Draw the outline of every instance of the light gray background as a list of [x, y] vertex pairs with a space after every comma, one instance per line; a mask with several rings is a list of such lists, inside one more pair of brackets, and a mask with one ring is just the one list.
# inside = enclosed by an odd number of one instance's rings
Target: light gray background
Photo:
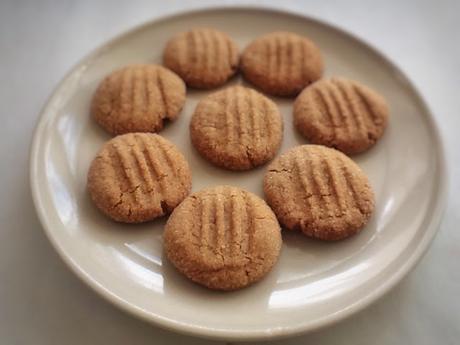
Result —
[[384, 51], [415, 83], [434, 112], [444, 135], [450, 172], [450, 183], [448, 205], [440, 231], [428, 252], [414, 271], [386, 296], [370, 307], [345, 321], [320, 331], [299, 337], [276, 341], [275, 344], [458, 344], [460, 337], [460, 195], [460, 38], [460, 1], [279, 1], [252, 2], [230, 1], [155, 1], [151, 0], [119, 1], [8, 1], [0, 0], [0, 161], [1, 167], [0, 212], [0, 344], [178, 344], [220, 344], [170, 333], [135, 319], [105, 302], [75, 277], [58, 257], [44, 235], [34, 210], [28, 185], [28, 154], [33, 131], [40, 109], [58, 82], [77, 61], [106, 40], [140, 23], [186, 8], [198, 8], [211, 5], [256, 4], [292, 10], [326, 20], [354, 33]]

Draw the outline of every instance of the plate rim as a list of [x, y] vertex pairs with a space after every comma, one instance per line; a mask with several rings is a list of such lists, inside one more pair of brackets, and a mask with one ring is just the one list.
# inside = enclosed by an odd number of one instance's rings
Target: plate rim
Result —
[[[401, 68], [375, 46], [351, 32], [318, 16], [294, 12], [294, 10], [269, 6], [248, 5], [226, 6], [212, 5], [183, 10], [175, 10], [157, 18], [147, 20], [115, 35], [101, 44], [78, 60], [61, 79], [53, 89], [40, 111], [35, 126], [29, 152], [29, 181], [34, 207], [46, 236], [60, 257], [75, 275], [101, 297], [131, 315], [167, 330], [178, 332], [183, 334], [219, 340], [249, 340], [276, 339], [300, 334], [320, 329], [338, 322], [362, 310], [385, 295], [411, 271], [427, 251], [438, 231], [445, 209], [447, 199], [448, 179], [448, 167], [445, 146], [441, 133], [440, 127], [433, 113], [417, 87]], [[132, 304], [118, 296], [92, 278], [59, 244], [52, 235], [51, 226], [46, 215], [46, 208], [40, 197], [38, 182], [35, 178], [38, 170], [38, 156], [39, 144], [43, 136], [43, 129], [46, 123], [48, 110], [53, 104], [57, 92], [77, 70], [115, 44], [134, 33], [149, 26], [186, 16], [223, 11], [242, 11], [261, 12], [269, 14], [289, 16], [309, 21], [355, 41], [370, 51], [392, 70], [401, 77], [424, 110], [426, 119], [431, 128], [436, 148], [439, 173], [433, 206], [431, 219], [427, 219], [426, 232], [418, 245], [403, 264], [384, 283], [362, 298], [358, 299], [348, 307], [324, 318], [311, 322], [306, 321], [299, 326], [277, 328], [262, 330], [230, 330], [197, 326], [148, 312], [136, 305]]]

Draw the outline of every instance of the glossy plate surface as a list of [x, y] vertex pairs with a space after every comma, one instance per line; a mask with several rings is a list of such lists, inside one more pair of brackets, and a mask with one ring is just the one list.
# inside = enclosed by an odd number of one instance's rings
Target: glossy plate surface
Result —
[[[31, 153], [31, 184], [35, 204], [46, 233], [58, 252], [75, 273], [105, 298], [133, 314], [167, 328], [187, 333], [223, 339], [251, 339], [286, 336], [314, 329], [341, 319], [364, 307], [395, 285], [416, 263], [434, 236], [441, 216], [445, 191], [445, 171], [442, 145], [433, 119], [419, 95], [401, 72], [371, 47], [338, 29], [315, 20], [276, 11], [240, 8], [236, 9], [215, 9], [183, 14], [143, 25], [101, 47], [72, 70], [57, 88], [44, 108], [36, 131]], [[164, 220], [133, 226], [113, 223], [100, 214], [92, 204], [85, 189], [87, 170], [92, 159], [109, 136], [94, 123], [88, 114], [91, 95], [103, 77], [118, 67], [135, 62], [160, 62], [164, 44], [174, 33], [198, 26], [212, 26], [229, 33], [242, 48], [259, 35], [276, 30], [292, 31], [309, 36], [318, 44], [325, 58], [327, 76], [339, 75], [361, 81], [383, 94], [389, 103], [391, 114], [390, 124], [382, 140], [372, 150], [353, 158], [369, 176], [376, 194], [377, 208], [372, 220], [359, 236], [337, 243], [324, 243], [307, 239], [297, 233], [285, 233], [281, 257], [274, 270], [261, 282], [249, 288], [231, 293], [221, 293], [210, 291], [193, 284], [178, 274], [164, 258], [162, 252], [162, 232]], [[185, 108], [177, 121], [167, 126], [161, 134], [174, 142], [184, 153], [192, 167], [194, 192], [210, 185], [229, 184], [239, 186], [262, 196], [262, 178], [266, 167], [243, 173], [233, 173], [215, 168], [199, 157], [190, 145], [188, 126], [191, 114], [198, 100], [209, 92], [189, 91]], [[292, 99], [275, 99], [284, 116], [285, 130], [281, 152], [306, 141], [295, 132], [292, 125]], [[242, 82], [235, 78], [229, 84]]]

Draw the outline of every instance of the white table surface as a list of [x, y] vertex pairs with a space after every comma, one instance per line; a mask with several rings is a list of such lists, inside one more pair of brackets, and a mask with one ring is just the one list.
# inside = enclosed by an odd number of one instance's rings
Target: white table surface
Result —
[[[57, 255], [44, 235], [33, 207], [28, 182], [28, 154], [33, 131], [40, 109], [58, 82], [77, 61], [106, 40], [138, 24], [184, 8], [198, 8], [214, 4], [249, 4], [241, 1], [186, 1], [155, 1], [151, 0], [111, 1], [0, 1], [0, 158], [2, 182], [0, 192], [0, 344], [179, 344], [220, 344], [216, 342], [171, 333], [135, 319], [104, 301], [74, 276]], [[454, 1], [315, 1], [278, 1], [263, 1], [264, 6], [277, 7], [315, 16], [344, 28], [383, 50], [415, 83], [426, 99], [440, 124], [445, 140], [449, 165], [450, 184], [447, 208], [440, 230], [432, 246], [416, 268], [393, 290], [369, 308], [338, 324], [310, 334], [273, 342], [279, 344], [459, 344], [460, 340], [460, 138], [460, 1]]]

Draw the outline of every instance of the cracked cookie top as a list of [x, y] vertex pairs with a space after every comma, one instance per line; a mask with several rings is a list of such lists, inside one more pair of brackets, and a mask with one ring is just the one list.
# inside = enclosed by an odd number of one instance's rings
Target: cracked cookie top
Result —
[[247, 170], [263, 164], [273, 158], [280, 146], [283, 133], [283, 125], [282, 118], [276, 104], [260, 93], [252, 89], [240, 86], [232, 86], [220, 91], [210, 94], [199, 102], [192, 117], [190, 125], [190, 132], [192, 143], [203, 157], [215, 165], [232, 170]]
[[210, 28], [196, 28], [189, 31], [176, 34], [175, 36], [168, 41], [163, 54], [163, 64], [178, 74], [186, 83], [190, 87], [207, 89], [222, 85], [231, 77], [235, 74], [238, 68], [239, 56], [239, 50], [236, 44], [226, 33]]
[[276, 96], [295, 96], [306, 86], [322, 77], [324, 65], [320, 50], [310, 39], [291, 32], [284, 32], [280, 31], [267, 34], [260, 37], [251, 42], [245, 49], [242, 54], [240, 66], [245, 79], [264, 92]]
[[368, 179], [358, 165], [345, 155], [337, 150], [317, 145], [302, 145], [291, 149], [277, 158], [269, 167], [264, 179], [264, 190], [267, 202], [272, 208], [283, 227], [294, 230], [300, 230], [308, 236], [325, 240], [337, 240], [346, 238], [360, 231], [363, 226], [367, 223], [374, 209], [374, 196]]
[[108, 132], [113, 135], [135, 132], [157, 132], [162, 130], [166, 120], [174, 120], [179, 114], [185, 102], [186, 87], [183, 81], [173, 72], [159, 65], [147, 64], [128, 65], [113, 72], [101, 82], [93, 97], [91, 107], [91, 113], [94, 119]]
[[209, 288], [223, 290], [232, 290], [241, 288], [259, 280], [269, 272], [278, 259], [282, 241], [279, 224], [273, 212], [263, 200], [254, 194], [238, 188], [229, 186], [218, 186], [212, 188], [208, 188], [187, 197], [173, 212], [169, 218], [165, 228], [164, 237], [164, 247], [166, 255], [178, 270], [194, 281]]
[[87, 186], [92, 199], [97, 207], [105, 214], [116, 221], [130, 223], [145, 222], [170, 213], [189, 193], [191, 188], [191, 173], [188, 163], [175, 145], [159, 135], [147, 133], [130, 133], [113, 138], [105, 144], [92, 162], [88, 173]]
[[387, 125], [389, 114], [389, 110], [384, 98], [369, 88], [357, 82], [342, 78], [331, 78], [318, 81], [305, 89], [296, 99], [294, 105], [294, 122], [298, 131], [312, 143], [324, 145], [335, 148], [347, 154], [354, 154], [362, 152], [373, 146], [382, 135]]

